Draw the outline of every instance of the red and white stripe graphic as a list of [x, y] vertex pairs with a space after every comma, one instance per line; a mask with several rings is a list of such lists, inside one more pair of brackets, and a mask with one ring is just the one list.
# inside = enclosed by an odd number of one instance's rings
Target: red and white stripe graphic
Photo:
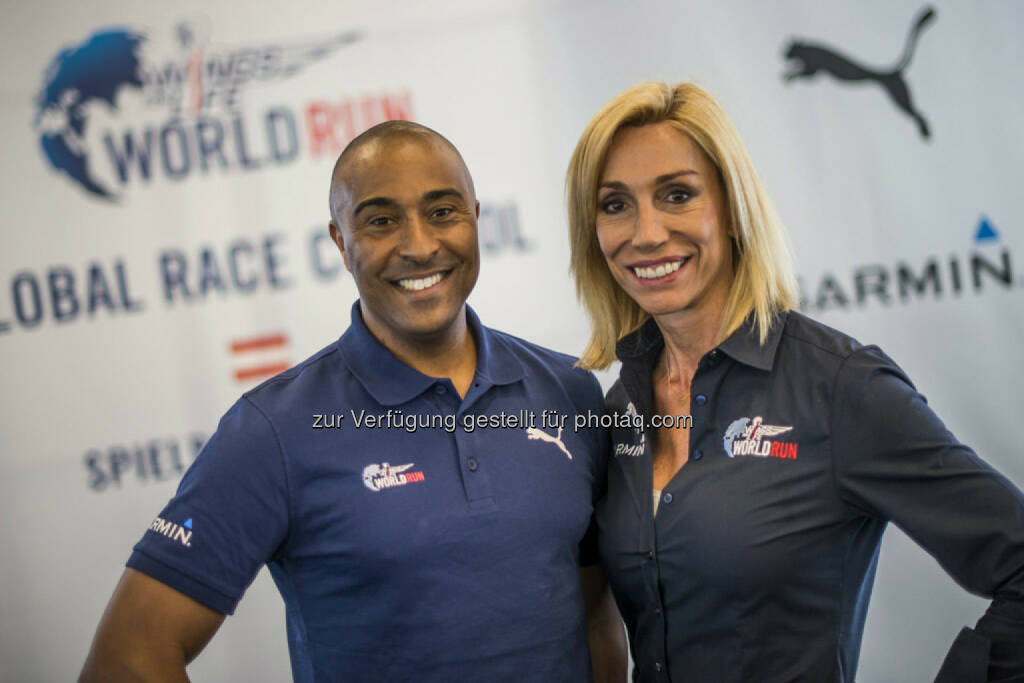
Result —
[[233, 340], [230, 344], [230, 351], [235, 360], [234, 377], [236, 381], [243, 382], [270, 377], [291, 367], [288, 351], [289, 340], [285, 333], [269, 333], [266, 334]]

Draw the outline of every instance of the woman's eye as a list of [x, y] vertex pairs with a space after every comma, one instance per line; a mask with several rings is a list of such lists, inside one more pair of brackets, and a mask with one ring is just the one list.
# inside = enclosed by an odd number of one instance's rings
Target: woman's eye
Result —
[[692, 196], [689, 191], [681, 189], [672, 189], [666, 195], [666, 199], [672, 203], [682, 203], [688, 200]]
[[621, 200], [613, 199], [605, 201], [601, 204], [601, 209], [604, 213], [611, 214], [615, 214], [620, 212], [625, 208], [625, 204]]

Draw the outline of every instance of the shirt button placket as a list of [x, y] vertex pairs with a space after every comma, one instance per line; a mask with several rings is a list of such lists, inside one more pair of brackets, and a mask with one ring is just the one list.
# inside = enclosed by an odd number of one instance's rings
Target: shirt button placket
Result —
[[[479, 459], [485, 455], [490, 436], [481, 430], [467, 430], [459, 428], [454, 431], [457, 463], [461, 470], [462, 483], [470, 509], [477, 511], [487, 510], [493, 507], [493, 495], [486, 465], [486, 457], [483, 462]], [[444, 404], [449, 411], [459, 402], [459, 398], [452, 385], [446, 382], [434, 384], [434, 391], [439, 398], [439, 402]], [[456, 421], [462, 423], [472, 418], [471, 414], [460, 414], [456, 409], [455, 413]]]
[[[699, 391], [693, 395], [692, 403], [693, 409], [693, 428], [694, 432], [691, 436], [691, 443], [699, 443], [704, 436], [704, 432], [707, 431], [707, 407], [709, 402], [709, 398], [707, 394]], [[699, 448], [695, 448], [690, 454], [689, 459], [694, 462], [700, 461], [703, 457], [703, 451]], [[708, 355], [709, 365], [715, 365], [719, 357], [717, 349]]]

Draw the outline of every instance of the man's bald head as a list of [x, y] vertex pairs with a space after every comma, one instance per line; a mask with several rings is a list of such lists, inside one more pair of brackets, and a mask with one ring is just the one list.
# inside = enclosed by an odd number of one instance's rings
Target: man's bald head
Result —
[[347, 174], [353, 161], [374, 147], [383, 148], [404, 142], [418, 141], [443, 145], [452, 151], [457, 158], [464, 172], [469, 189], [475, 194], [472, 178], [458, 149], [445, 137], [427, 126], [409, 121], [388, 121], [372, 127], [357, 136], [347, 145], [338, 158], [333, 169], [329, 194], [330, 214], [335, 225], [341, 226], [338, 213], [339, 205], [343, 198], [342, 186], [347, 180]]

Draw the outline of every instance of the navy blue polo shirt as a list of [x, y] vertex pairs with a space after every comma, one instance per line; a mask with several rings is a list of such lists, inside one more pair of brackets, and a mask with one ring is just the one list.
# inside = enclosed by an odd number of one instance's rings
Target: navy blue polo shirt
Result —
[[[600, 553], [629, 633], [637, 680], [647, 682], [689, 681], [723, 683], [853, 683], [883, 529], [891, 520], [929, 552], [966, 589], [994, 600], [975, 629], [964, 629], [942, 667], [941, 682], [976, 683], [1024, 675], [1024, 495], [945, 429], [900, 368], [878, 348], [864, 345], [794, 311], [779, 315], [762, 345], [747, 323], [701, 359], [691, 383], [689, 459], [663, 489], [656, 517], [653, 513], [650, 433], [631, 424], [615, 426], [606, 497], [597, 506]], [[608, 394], [610, 412], [652, 418], [652, 374], [665, 343], [653, 319], [618, 344], [621, 377]]]
[[[246, 393], [224, 416], [217, 430], [184, 477], [175, 495], [137, 545], [127, 564], [221, 612], [230, 613], [263, 564], [267, 564], [285, 601], [293, 675], [296, 681], [583, 681], [590, 675], [579, 565], [597, 560], [586, 542], [595, 492], [603, 487], [607, 436], [599, 429], [574, 430], [574, 415], [604, 412], [600, 387], [592, 374], [573, 368], [573, 359], [482, 326], [467, 305], [468, 324], [477, 344], [477, 371], [465, 398], [460, 398], [449, 380], [425, 376], [396, 359], [364, 326], [358, 304], [353, 305], [351, 326], [338, 341], [297, 366]], [[540, 421], [544, 410], [567, 417], [564, 429]]]

